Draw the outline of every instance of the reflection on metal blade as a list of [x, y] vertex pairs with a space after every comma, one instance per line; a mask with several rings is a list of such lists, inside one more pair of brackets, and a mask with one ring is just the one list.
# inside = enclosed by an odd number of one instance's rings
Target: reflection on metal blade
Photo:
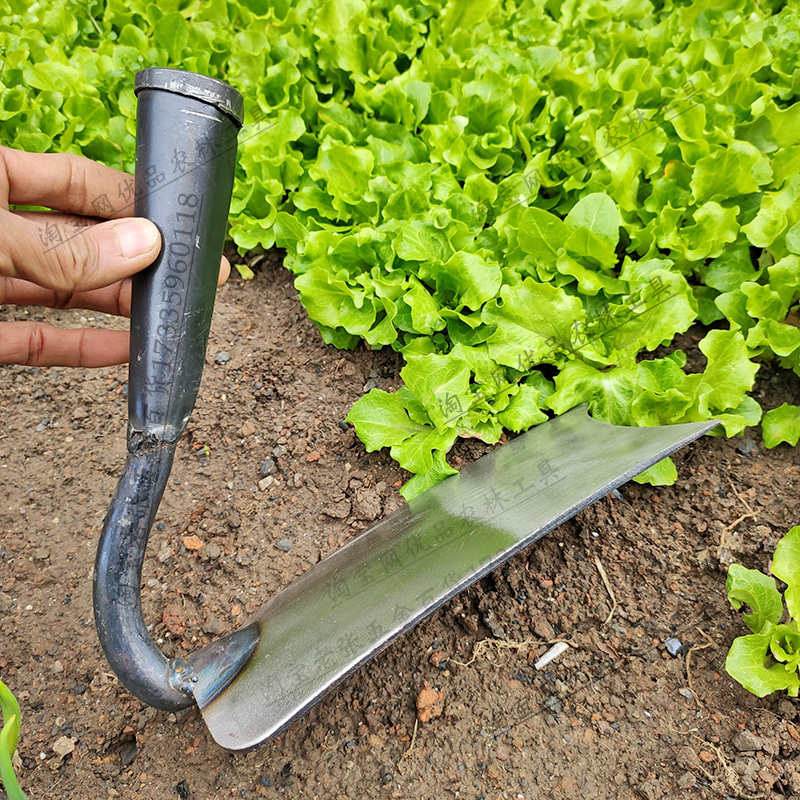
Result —
[[[420, 496], [325, 559], [269, 601], [244, 630], [211, 645], [188, 658], [195, 673], [195, 699], [216, 742], [231, 750], [250, 749], [278, 734], [353, 671], [443, 603], [526, 546], [642, 470], [711, 429], [715, 422], [648, 428], [624, 428], [593, 421], [581, 407], [517, 437]], [[234, 674], [231, 664], [244, 664]]]

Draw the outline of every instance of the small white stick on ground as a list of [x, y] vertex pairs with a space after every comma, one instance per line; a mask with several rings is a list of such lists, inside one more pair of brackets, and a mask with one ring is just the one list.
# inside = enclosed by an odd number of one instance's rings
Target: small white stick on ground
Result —
[[569, 645], [565, 642], [562, 641], [555, 644], [542, 656], [538, 660], [534, 665], [535, 670], [541, 670], [551, 662], [569, 649]]

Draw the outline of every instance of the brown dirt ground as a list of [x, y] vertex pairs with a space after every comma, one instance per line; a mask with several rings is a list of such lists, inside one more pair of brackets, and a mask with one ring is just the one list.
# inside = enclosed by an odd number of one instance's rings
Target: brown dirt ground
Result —
[[[231, 755], [214, 744], [194, 709], [173, 715], [154, 711], [131, 697], [110, 674], [96, 639], [91, 612], [91, 573], [97, 536], [124, 458], [126, 367], [94, 370], [0, 367], [0, 676], [19, 697], [23, 712], [20, 782], [32, 798], [562, 798], [800, 797], [800, 705], [784, 698], [758, 700], [733, 683], [722, 669], [728, 646], [745, 628], [724, 597], [725, 568], [732, 559], [765, 569], [778, 538], [799, 520], [800, 451], [784, 446], [765, 452], [757, 429], [748, 433], [752, 443], [708, 437], [678, 454], [679, 483], [666, 489], [629, 485], [593, 506], [454, 600], [375, 659], [276, 740], [247, 755]], [[144, 577], [145, 612], [169, 655], [190, 649], [239, 624], [269, 596], [402, 501], [397, 488], [405, 477], [384, 451], [370, 455], [340, 422], [368, 384], [397, 388], [400, 358], [392, 351], [344, 353], [325, 346], [298, 301], [289, 276], [270, 253], [252, 284], [233, 280], [220, 291], [200, 400], [183, 441], [151, 541]], [[768, 407], [799, 397], [800, 379], [764, 367], [756, 391]], [[119, 325], [103, 315], [6, 308], [0, 318], [43, 318], [67, 325]], [[426, 681], [442, 692], [442, 715], [417, 725], [416, 700]], [[556, 637], [568, 640], [570, 651], [539, 673], [532, 665]], [[261, 462], [283, 445], [271, 486], [259, 488]], [[481, 454], [479, 443], [461, 442], [451, 456], [457, 466]], [[604, 564], [617, 604], [610, 622], [611, 601], [594, 559]], [[685, 644], [677, 659], [667, 655], [663, 641], [673, 635]], [[194, 534], [204, 546], [187, 551], [183, 538]], [[231, 356], [223, 365], [212, 360], [223, 350]], [[293, 545], [287, 553], [274, 546], [287, 538]]]

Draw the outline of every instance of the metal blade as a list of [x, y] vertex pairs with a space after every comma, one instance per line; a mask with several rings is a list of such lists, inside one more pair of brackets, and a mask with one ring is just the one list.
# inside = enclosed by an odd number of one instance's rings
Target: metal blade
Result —
[[593, 421], [583, 406], [519, 436], [418, 497], [316, 565], [275, 597], [241, 630], [198, 651], [188, 659], [194, 674], [194, 695], [213, 738], [230, 750], [250, 749], [277, 735], [358, 667], [453, 596], [564, 521], [649, 466], [713, 428], [716, 421], [652, 428], [624, 428]]

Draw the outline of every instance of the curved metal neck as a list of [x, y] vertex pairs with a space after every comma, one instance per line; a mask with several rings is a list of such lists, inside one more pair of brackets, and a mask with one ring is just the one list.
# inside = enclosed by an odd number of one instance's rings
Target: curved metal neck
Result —
[[96, 558], [93, 584], [95, 621], [102, 648], [111, 666], [126, 688], [149, 705], [166, 710], [174, 711], [192, 705], [191, 683], [186, 662], [181, 659], [170, 662], [152, 641], [143, 618], [140, 592], [142, 567], [149, 534], [170, 473], [176, 446], [176, 442], [154, 442], [146, 439], [138, 449], [128, 455], [124, 469], [114, 494], [101, 536]]

